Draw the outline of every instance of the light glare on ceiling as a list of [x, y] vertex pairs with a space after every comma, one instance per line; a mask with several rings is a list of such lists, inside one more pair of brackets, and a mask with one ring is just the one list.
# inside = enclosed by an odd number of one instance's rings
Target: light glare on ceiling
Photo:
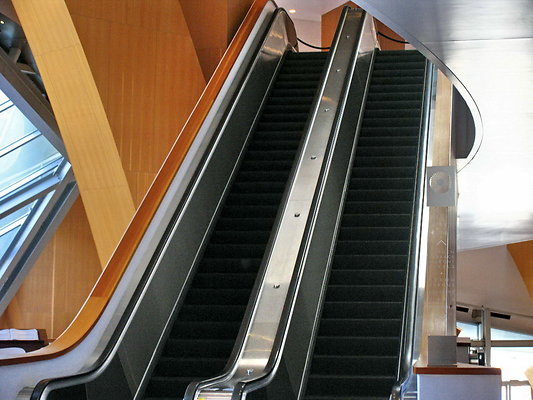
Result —
[[293, 14], [297, 12], [296, 11], [295, 9], [289, 9], [289, 11], [288, 9], [289, 13]]

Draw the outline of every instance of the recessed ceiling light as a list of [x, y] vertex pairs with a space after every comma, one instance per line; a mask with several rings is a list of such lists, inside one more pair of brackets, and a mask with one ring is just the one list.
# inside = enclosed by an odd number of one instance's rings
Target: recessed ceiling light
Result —
[[6, 23], [2, 20], [0, 20], [0, 24], [4, 24]]
[[289, 13], [293, 14], [297, 12], [296, 11], [295, 9], [289, 9], [289, 11], [288, 9]]

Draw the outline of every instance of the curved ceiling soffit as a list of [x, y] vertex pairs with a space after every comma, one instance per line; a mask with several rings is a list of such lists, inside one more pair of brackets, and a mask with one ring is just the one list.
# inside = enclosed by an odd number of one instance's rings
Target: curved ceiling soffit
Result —
[[467, 88], [456, 74], [428, 47], [415, 36], [401, 25], [397, 23], [377, 8], [370, 4], [370, 0], [358, 0], [358, 5], [364, 9], [370, 14], [381, 21], [404, 38], [436, 66], [453, 84], [464, 99], [470, 110], [475, 124], [475, 140], [472, 149], [467, 158], [460, 163], [458, 173], [471, 162], [478, 153], [483, 141], [483, 123], [481, 113], [475, 99]]

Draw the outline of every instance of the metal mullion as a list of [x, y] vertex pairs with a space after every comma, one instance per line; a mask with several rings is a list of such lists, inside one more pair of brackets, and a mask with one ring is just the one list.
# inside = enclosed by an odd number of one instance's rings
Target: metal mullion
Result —
[[59, 128], [56, 121], [51, 107], [40, 92], [35, 86], [31, 80], [20, 71], [17, 66], [1, 48], [0, 51], [0, 88], [4, 93], [17, 107], [25, 116], [48, 140], [64, 157], [68, 158], [67, 153], [61, 138]]
[[39, 137], [43, 134], [37, 130], [35, 130], [30, 133], [24, 136], [1, 149], [0, 150], [0, 158], [5, 156]]
[[5, 201], [0, 202], [0, 219], [14, 212], [39, 198], [44, 196], [53, 190], [61, 183], [61, 179], [54, 175], [55, 176], [48, 177], [44, 180], [37, 183], [38, 184], [31, 185], [15, 195], [11, 197], [11, 196]]
[[25, 214], [21, 216], [7, 225], [3, 227], [0, 227], [0, 237], [1, 237], [5, 235], [14, 229], [24, 224], [25, 221], [28, 215], [30, 214], [31, 210]]
[[23, 191], [23, 187], [28, 184], [33, 180], [38, 178], [39, 176], [43, 175], [52, 170], [61, 164], [62, 159], [56, 159], [51, 161], [39, 169], [9, 186], [5, 189], [0, 192], [0, 205], [4, 198], [8, 196], [12, 193]]

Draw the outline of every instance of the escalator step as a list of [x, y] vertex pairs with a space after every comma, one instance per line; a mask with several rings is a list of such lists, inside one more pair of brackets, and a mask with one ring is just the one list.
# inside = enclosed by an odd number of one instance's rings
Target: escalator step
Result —
[[347, 201], [382, 201], [386, 200], [399, 201], [412, 201], [413, 195], [412, 190], [393, 189], [385, 188], [381, 190], [377, 189], [373, 190], [362, 190], [364, 189], [349, 190], [347, 194]]
[[[401, 328], [401, 319], [334, 319], [322, 318], [320, 325], [320, 336], [318, 340], [324, 340], [324, 346], [334, 344], [331, 342], [334, 338], [338, 338], [342, 337], [350, 340], [354, 344], [366, 342], [369, 347], [377, 345], [370, 342], [372, 338], [380, 337], [383, 338], [389, 337], [397, 345], [399, 342], [397, 335]], [[348, 349], [348, 353], [352, 353]]]
[[402, 302], [404, 295], [404, 289], [403, 285], [349, 285], [345, 284], [341, 285], [330, 284], [328, 287], [328, 291], [326, 297], [326, 301], [365, 301]]
[[168, 377], [188, 375], [199, 376], [207, 374], [208, 375], [213, 375], [223, 370], [227, 360], [225, 357], [219, 358], [208, 358], [208, 359], [189, 357], [161, 357], [156, 368], [155, 373], [157, 376], [164, 377]]
[[[363, 375], [353, 375], [343, 374], [339, 375], [319, 374], [311, 374], [309, 380], [307, 387], [307, 392], [310, 396], [317, 395], [329, 396], [329, 399], [336, 398], [346, 399], [346, 396], [362, 395], [381, 396], [390, 396], [390, 389], [395, 381], [395, 375], [384, 376], [380, 375], [371, 376]], [[308, 399], [307, 395], [305, 398]]]
[[373, 214], [369, 213], [365, 214], [354, 214], [344, 213], [342, 220], [348, 226], [352, 226], [356, 225], [364, 227], [380, 226], [383, 227], [401, 227], [411, 223], [412, 216], [409, 213], [399, 214], [392, 213], [388, 214]]
[[389, 302], [367, 301], [327, 301], [324, 303], [323, 318], [352, 318], [357, 319], [361, 318], [384, 319], [396, 319], [403, 312], [403, 302]]
[[219, 339], [172, 339], [172, 338], [167, 341], [165, 349], [165, 354], [170, 357], [193, 357], [204, 350], [208, 350], [211, 356], [218, 357], [226, 357], [226, 361], [233, 348], [235, 342], [230, 339], [223, 340]]
[[251, 288], [255, 282], [256, 274], [254, 273], [200, 273], [195, 276], [194, 281], [195, 287], [202, 288], [208, 288], [212, 289], [221, 287], [226, 288], [237, 288], [241, 287], [246, 288]]
[[245, 273], [252, 271], [253, 272], [258, 270], [262, 259], [260, 257], [254, 258], [240, 258], [218, 257], [214, 258], [204, 257], [200, 265], [202, 272], [229, 272], [231, 273], [239, 271]]
[[360, 190], [378, 189], [387, 190], [396, 190], [409, 189], [414, 187], [415, 182], [415, 178], [352, 178], [350, 181], [350, 185], [352, 185]]
[[373, 269], [360, 269], [356, 270], [352, 269], [344, 269], [336, 268], [331, 271], [330, 282], [333, 285], [349, 284], [368, 285], [376, 284], [374, 282], [380, 282], [384, 285], [404, 285], [406, 274], [405, 270], [395, 270], [383, 269], [379, 270]]
[[[418, 149], [417, 145], [407, 146], [403, 146], [397, 143], [400, 141], [396, 138], [396, 144], [392, 145], [386, 140], [381, 139], [380, 142], [375, 141], [370, 143], [363, 140], [359, 142], [359, 146], [357, 150], [357, 155], [360, 157], [366, 156], [371, 157], [378, 157], [382, 156], [386, 157], [397, 156], [416, 156]], [[380, 145], [376, 143], [382, 143]]]
[[179, 315], [180, 320], [185, 321], [204, 321], [225, 322], [240, 321], [246, 310], [246, 305], [229, 305], [225, 304], [215, 305], [192, 305], [186, 304], [181, 309]]
[[371, 178], [413, 178], [415, 174], [415, 166], [410, 167], [386, 167], [388, 168], [380, 167], [359, 167], [354, 169], [352, 176], [358, 178], [362, 177]]
[[360, 157], [358, 153], [354, 163], [355, 167], [372, 167], [376, 168], [383, 167], [409, 167], [413, 166], [416, 162], [416, 157], [402, 156], [383, 156], [379, 157], [375, 156], [361, 156]]
[[367, 239], [374, 240], [402, 240], [404, 241], [409, 239], [410, 229], [404, 226], [398, 227], [384, 227], [374, 226], [370, 227], [352, 226], [341, 227], [340, 231], [339, 240], [363, 240]]
[[145, 399], [150, 398], [155, 398], [159, 399], [164, 398], [171, 398], [175, 399], [177, 397], [182, 398], [188, 385], [193, 381], [200, 379], [194, 376], [187, 375], [180, 377], [168, 377], [152, 376], [149, 382], [145, 395]]
[[405, 269], [405, 264], [407, 261], [407, 255], [390, 255], [380, 254], [376, 255], [350, 254], [344, 255], [336, 254], [333, 261], [333, 268], [344, 269], [388, 269], [386, 270], [394, 269], [396, 270], [401, 269]]
[[315, 354], [320, 355], [324, 355], [341, 356], [345, 355], [350, 356], [395, 356], [399, 348], [399, 341], [397, 337], [400, 331], [395, 329], [390, 335], [395, 337], [380, 337], [376, 332], [372, 332], [372, 336], [366, 337], [360, 337], [358, 331], [352, 331], [352, 334], [342, 335], [337, 334], [329, 336], [321, 330], [320, 336], [317, 340]]
[[178, 321], [174, 325], [170, 335], [171, 338], [191, 339], [230, 339], [234, 340], [240, 327], [240, 321]]
[[396, 367], [397, 361], [395, 356], [342, 356], [316, 355], [313, 361], [318, 370], [328, 370], [328, 374], [335, 375], [374, 375], [378, 374], [389, 375], [394, 375], [396, 371]]

